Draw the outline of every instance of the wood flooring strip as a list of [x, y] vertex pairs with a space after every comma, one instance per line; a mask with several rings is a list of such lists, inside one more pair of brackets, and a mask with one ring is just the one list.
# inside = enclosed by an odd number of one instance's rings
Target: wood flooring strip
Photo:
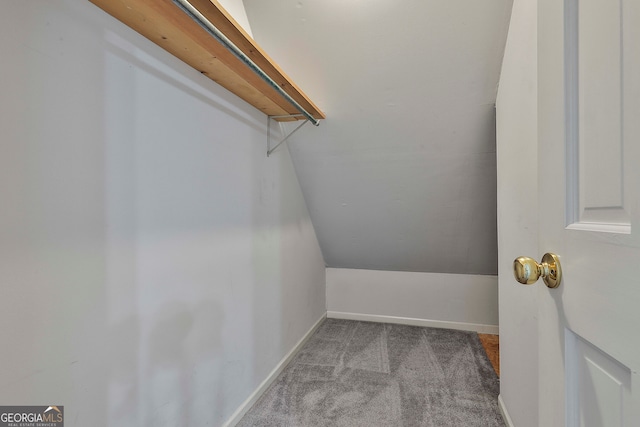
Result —
[[500, 376], [500, 367], [499, 344], [499, 335], [478, 334], [480, 340], [495, 371], [498, 376]]

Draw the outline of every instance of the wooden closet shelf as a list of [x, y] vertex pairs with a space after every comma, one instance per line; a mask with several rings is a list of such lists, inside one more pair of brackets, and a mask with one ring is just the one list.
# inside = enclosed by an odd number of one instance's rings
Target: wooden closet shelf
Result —
[[[88, 0], [111, 15], [247, 102], [268, 115], [275, 116], [299, 114], [298, 110], [287, 101], [240, 60], [187, 15], [170, 0]], [[316, 119], [324, 119], [325, 115], [268, 56], [216, 0], [190, 0], [190, 3], [282, 88], [311, 115]], [[280, 121], [296, 120], [292, 118], [279, 118]]]

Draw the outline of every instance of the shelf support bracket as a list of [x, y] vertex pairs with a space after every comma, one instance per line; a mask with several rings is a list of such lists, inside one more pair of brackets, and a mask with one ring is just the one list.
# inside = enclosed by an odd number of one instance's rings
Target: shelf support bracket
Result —
[[310, 120], [308, 119], [305, 120], [300, 124], [292, 131], [281, 140], [271, 149], [271, 139], [272, 141], [271, 132], [271, 125], [273, 120], [280, 118], [294, 118], [299, 117], [304, 115], [301, 114], [294, 114], [290, 115], [267, 116], [267, 122], [267, 157], [269, 157], [282, 143], [286, 142], [289, 138], [306, 124]]

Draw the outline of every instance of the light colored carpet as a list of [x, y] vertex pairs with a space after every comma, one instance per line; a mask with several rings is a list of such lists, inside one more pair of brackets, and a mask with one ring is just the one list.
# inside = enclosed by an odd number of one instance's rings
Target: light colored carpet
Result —
[[243, 418], [237, 426], [312, 427], [371, 427], [380, 426], [481, 427], [504, 426], [497, 404], [499, 381], [475, 333], [469, 332], [388, 324], [327, 319], [272, 385]]

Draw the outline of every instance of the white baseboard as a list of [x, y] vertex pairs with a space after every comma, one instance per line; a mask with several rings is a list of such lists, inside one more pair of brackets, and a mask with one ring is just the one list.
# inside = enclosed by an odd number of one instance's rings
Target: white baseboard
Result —
[[498, 325], [491, 325], [468, 323], [435, 320], [379, 315], [355, 313], [328, 311], [327, 318], [344, 319], [351, 320], [375, 322], [386, 323], [399, 324], [415, 326], [430, 327], [459, 330], [470, 331], [486, 334], [498, 335], [499, 329]]
[[501, 395], [499, 395], [498, 398], [498, 404], [500, 412], [507, 427], [515, 427], [510, 417]]
[[396, 323], [408, 323], [407, 319], [420, 319], [419, 324], [412, 320], [411, 324], [497, 333], [498, 317], [498, 276], [368, 270], [333, 268], [327, 268], [327, 311], [338, 313], [355, 313], [366, 316], [370, 314], [383, 317], [368, 320], [391, 322], [395, 319], [404, 319]]
[[270, 373], [267, 377], [245, 401], [240, 406], [223, 425], [223, 427], [232, 427], [236, 425], [248, 411], [280, 374], [288, 364], [318, 328], [322, 322], [326, 318], [326, 314], [323, 314], [319, 319], [296, 344], [291, 350], [278, 364]]

